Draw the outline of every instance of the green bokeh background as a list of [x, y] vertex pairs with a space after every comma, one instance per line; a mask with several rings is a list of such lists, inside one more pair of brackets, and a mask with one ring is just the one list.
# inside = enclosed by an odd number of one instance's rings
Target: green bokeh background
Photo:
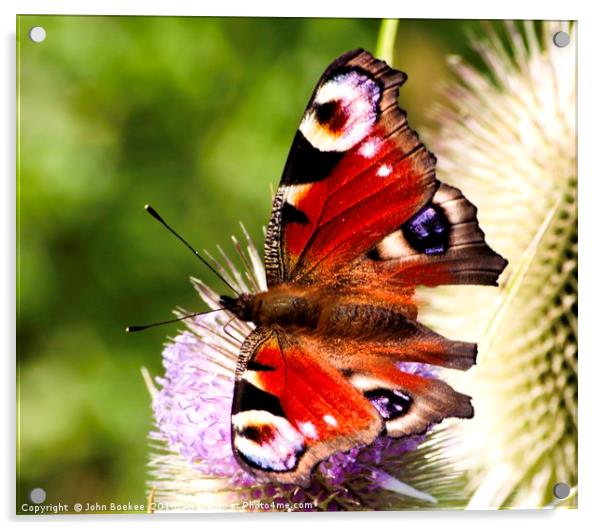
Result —
[[[48, 502], [145, 503], [147, 434], [152, 424], [149, 395], [141, 377], [140, 366], [146, 366], [153, 375], [161, 375], [161, 344], [178, 328], [160, 328], [129, 336], [123, 331], [126, 325], [167, 319], [176, 305], [197, 311], [203, 308], [187, 278], [194, 274], [221, 291], [221, 285], [178, 242], [142, 211], [143, 204], [151, 203], [198, 248], [214, 249], [217, 243], [229, 248], [230, 234], [240, 234], [238, 223], [243, 221], [259, 245], [270, 210], [270, 185], [276, 186], [302, 112], [321, 72], [334, 57], [354, 47], [375, 50], [380, 20], [36, 16], [18, 17], [18, 442], [18, 508], [35, 486], [46, 489]], [[399, 99], [417, 130], [429, 126], [428, 114], [449, 74], [444, 57], [457, 53], [474, 60], [466, 38], [466, 30], [481, 30], [479, 21], [400, 21], [394, 63], [410, 74]], [[29, 40], [27, 31], [38, 24], [47, 30], [47, 39], [39, 45]]]

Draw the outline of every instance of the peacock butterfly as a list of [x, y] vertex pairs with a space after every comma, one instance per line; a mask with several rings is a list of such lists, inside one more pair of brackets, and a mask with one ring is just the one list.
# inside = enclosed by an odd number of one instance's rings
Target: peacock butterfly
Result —
[[456, 391], [443, 381], [406, 373], [397, 367], [400, 362], [417, 362], [465, 371], [475, 363], [477, 344], [449, 340], [418, 323], [414, 292], [417, 285], [473, 284], [494, 285], [507, 262], [486, 244], [476, 218], [476, 208], [458, 190], [435, 179], [435, 159], [408, 124], [405, 112], [398, 107], [398, 90], [407, 77], [361, 49], [347, 52], [329, 65], [316, 86], [295, 136], [273, 204], [265, 244], [266, 292], [221, 298], [221, 305], [242, 320], [253, 322], [257, 328], [243, 342], [237, 366], [232, 413], [232, 448], [242, 467], [259, 478], [307, 485], [313, 467], [331, 454], [371, 442], [381, 433], [394, 437], [416, 434], [449, 417], [470, 418], [474, 415], [470, 397]]

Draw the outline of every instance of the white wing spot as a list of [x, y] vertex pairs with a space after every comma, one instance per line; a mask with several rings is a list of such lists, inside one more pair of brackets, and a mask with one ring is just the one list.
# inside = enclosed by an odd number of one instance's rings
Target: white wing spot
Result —
[[377, 175], [381, 177], [385, 177], [389, 176], [392, 172], [392, 168], [389, 164], [384, 164], [379, 167], [377, 171]]
[[316, 439], [317, 437], [317, 432], [315, 426], [310, 422], [301, 422], [297, 425], [301, 433], [307, 438]]
[[379, 142], [375, 139], [371, 139], [366, 141], [360, 146], [359, 151], [360, 155], [366, 158], [371, 158], [377, 153], [379, 148]]
[[328, 414], [323, 416], [323, 420], [330, 425], [335, 426], [335, 428], [338, 424], [337, 420], [331, 415]]

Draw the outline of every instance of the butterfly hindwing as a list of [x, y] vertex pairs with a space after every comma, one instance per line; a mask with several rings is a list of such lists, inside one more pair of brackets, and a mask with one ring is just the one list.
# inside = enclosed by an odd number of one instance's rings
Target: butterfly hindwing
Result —
[[473, 410], [470, 397], [456, 391], [446, 383], [434, 377], [427, 377], [413, 372], [412, 362], [418, 361], [424, 364], [439, 365], [465, 370], [473, 364], [476, 353], [476, 344], [446, 340], [417, 323], [408, 320], [405, 331], [394, 341], [387, 337], [371, 340], [345, 337], [344, 341], [333, 341], [328, 338], [305, 335], [297, 337], [301, 348], [305, 350], [320, 351], [324, 360], [338, 369], [352, 385], [357, 388], [379, 413], [385, 424], [385, 434], [392, 437], [406, 436], [424, 433], [430, 426], [451, 417], [462, 418], [472, 418]]
[[448, 284], [468, 284], [497, 285], [497, 279], [508, 262], [489, 247], [484, 240], [484, 235], [477, 222], [475, 206], [467, 200], [457, 188], [441, 183], [431, 201], [397, 230], [387, 236], [365, 255], [358, 258], [348, 272], [350, 281], [357, 271], [369, 271], [375, 284], [390, 283], [400, 287], [420, 285], [432, 286]]
[[470, 397], [456, 391], [443, 381], [405, 372], [393, 364], [380, 361], [372, 362], [364, 360], [348, 372], [350, 382], [363, 393], [366, 398], [376, 407], [385, 422], [386, 434], [392, 437], [406, 436], [423, 433], [432, 425], [451, 417], [464, 418], [472, 418], [474, 413]]
[[478, 346], [474, 343], [448, 339], [416, 321], [416, 308], [401, 288], [398, 292], [389, 292], [369, 286], [365, 288], [355, 288], [331, 297], [327, 289], [318, 295], [323, 306], [317, 319], [318, 325], [314, 332], [304, 333], [297, 332], [297, 340], [309, 349], [320, 352], [321, 356], [330, 358], [338, 368], [344, 369], [346, 360], [355, 363], [358, 358], [370, 358], [402, 363], [412, 362], [466, 371], [475, 364]]
[[256, 476], [285, 483], [308, 483], [310, 472], [315, 465], [335, 452], [348, 450], [358, 445], [371, 443], [383, 428], [383, 422], [376, 410], [350, 382], [325, 359], [320, 359], [317, 352], [301, 347], [290, 335], [258, 327], [248, 336], [243, 345], [237, 369], [232, 414], [232, 440], [233, 452], [241, 465]]

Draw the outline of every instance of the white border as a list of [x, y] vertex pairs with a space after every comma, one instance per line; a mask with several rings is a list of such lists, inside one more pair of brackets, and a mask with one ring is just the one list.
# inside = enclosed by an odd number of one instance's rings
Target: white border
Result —
[[[5, 172], [2, 184], [3, 209], [0, 242], [3, 249], [1, 284], [3, 296], [1, 326], [1, 336], [5, 339], [3, 405], [1, 411], [4, 436], [2, 441], [3, 475], [0, 485], [4, 519], [11, 525], [15, 524], [14, 453], [15, 414], [14, 410], [15, 232], [15, 15], [28, 13], [51, 14], [105, 14], [251, 16], [280, 16], [444, 18], [490, 18], [577, 19], [579, 23], [579, 113], [579, 199], [580, 247], [579, 274], [583, 288], [580, 299], [580, 344], [581, 354], [580, 381], [580, 475], [579, 510], [548, 512], [401, 512], [331, 515], [303, 514], [203, 515], [176, 517], [115, 516], [87, 517], [68, 516], [67, 521], [99, 527], [110, 521], [117, 528], [142, 522], [173, 526], [174, 523], [195, 528], [202, 524], [236, 527], [259, 524], [268, 528], [279, 528], [284, 525], [299, 528], [318, 523], [343, 524], [360, 528], [371, 524], [405, 526], [459, 528], [506, 528], [510, 525], [518, 529], [542, 525], [549, 529], [565, 529], [570, 526], [582, 528], [595, 519], [602, 474], [600, 469], [601, 439], [599, 379], [602, 369], [602, 346], [593, 334], [599, 325], [600, 297], [601, 242], [602, 212], [600, 183], [602, 176], [598, 153], [602, 120], [600, 109], [601, 68], [600, 63], [601, 18], [597, 2], [589, 0], [530, 2], [523, 0], [506, 0], [499, 2], [456, 0], [452, 2], [426, 1], [365, 2], [310, 0], [295, 3], [254, 0], [250, 2], [223, 1], [208, 4], [182, 0], [147, 0], [138, 4], [127, 0], [61, 1], [9, 1], [2, 2], [2, 96], [1, 160], [5, 162]], [[65, 525], [65, 517], [47, 517], [43, 520], [52, 527]], [[20, 517], [19, 521], [26, 526], [42, 520]]]
[[386, 17], [409, 18], [480, 18], [573, 19], [587, 6], [585, 1], [562, 2], [557, 0], [546, 1], [544, 6], [540, 3], [517, 0], [506, 0], [502, 3], [485, 3], [472, 0], [455, 0], [453, 4], [442, 0], [437, 1], [407, 2], [386, 0], [366, 6], [364, 2], [342, 1], [305, 0], [297, 3], [260, 0], [250, 2], [225, 0], [213, 3], [194, 3], [183, 0], [174, 0], [167, 2], [160, 0], [147, 0], [143, 3], [123, 0], [95, 0], [84, 2], [73, 0], [61, 0], [45, 1], [24, 0], [11, 2], [15, 7], [17, 14], [91, 14], [209, 16], [226, 16], [351, 17], [381, 18]]

